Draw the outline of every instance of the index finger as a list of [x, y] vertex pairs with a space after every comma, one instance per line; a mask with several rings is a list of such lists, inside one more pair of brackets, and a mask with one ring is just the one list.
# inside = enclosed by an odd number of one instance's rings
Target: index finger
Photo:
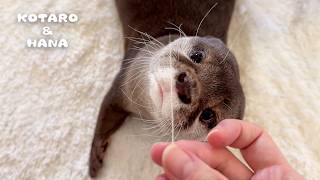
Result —
[[256, 171], [275, 165], [288, 165], [286, 160], [270, 136], [261, 128], [253, 124], [244, 121], [228, 119], [222, 121], [209, 133], [207, 138], [209, 143], [214, 147], [223, 147], [228, 146], [240, 149], [241, 152], [244, 158], [252, 169]]
[[[189, 141], [183, 140], [185, 141], [178, 141], [173, 143], [184, 151], [194, 155], [202, 161], [211, 167], [217, 170], [230, 179], [250, 179], [252, 176], [252, 172], [230, 152], [225, 148], [212, 148], [209, 144], [195, 141]], [[169, 143], [158, 143], [154, 144], [151, 150], [151, 156], [154, 162], [163, 167], [163, 153], [166, 148], [171, 144]]]

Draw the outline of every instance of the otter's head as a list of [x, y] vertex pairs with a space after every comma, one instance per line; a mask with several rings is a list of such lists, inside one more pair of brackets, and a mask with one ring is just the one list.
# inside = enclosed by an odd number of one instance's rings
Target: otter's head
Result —
[[151, 70], [149, 76], [149, 95], [156, 110], [154, 114], [158, 120], [159, 126], [165, 125], [170, 133], [172, 116], [174, 119], [173, 123], [176, 133], [180, 133], [180, 137], [187, 138], [195, 138], [204, 136], [220, 121], [227, 118], [242, 119], [245, 106], [245, 102], [243, 91], [240, 83], [238, 66], [235, 58], [222, 41], [212, 37], [184, 37], [178, 39], [155, 51], [151, 57], [149, 66]]

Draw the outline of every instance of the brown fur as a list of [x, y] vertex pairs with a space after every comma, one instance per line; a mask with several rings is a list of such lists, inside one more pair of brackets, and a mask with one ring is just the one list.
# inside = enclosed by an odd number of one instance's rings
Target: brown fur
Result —
[[[204, 64], [197, 67], [181, 54], [174, 54], [175, 58], [179, 60], [174, 65], [177, 69], [184, 70], [192, 80], [194, 87], [190, 92], [193, 99], [192, 106], [179, 109], [176, 113], [175, 119], [179, 119], [183, 114], [188, 116], [190, 120], [186, 121], [184, 126], [188, 126], [205, 106], [214, 106], [220, 119], [225, 118], [242, 118], [243, 114], [244, 104], [243, 92], [239, 83], [239, 78], [238, 67], [234, 57], [221, 43], [214, 40], [210, 37], [215, 37], [220, 39], [226, 44], [227, 33], [234, 6], [234, 0], [116, 0], [118, 10], [123, 27], [124, 37], [142, 37], [136, 30], [147, 33], [156, 38], [170, 34], [178, 34], [177, 31], [164, 29], [170, 25], [168, 22], [178, 25], [182, 24], [181, 29], [189, 36], [195, 36], [199, 23], [211, 7], [216, 3], [218, 3], [211, 13], [204, 20], [198, 33], [198, 36], [208, 38], [200, 39], [195, 43], [201, 46], [210, 46], [203, 48], [212, 49], [216, 49], [218, 51], [208, 50], [207, 56], [204, 60]], [[119, 87], [122, 80], [122, 75], [130, 62], [122, 64], [122, 69], [115, 80], [111, 89], [106, 96], [101, 106], [94, 137], [89, 161], [90, 165], [89, 173], [91, 177], [95, 177], [103, 162], [103, 158], [107, 147], [110, 135], [119, 128], [126, 118], [132, 111], [125, 107], [126, 101], [120, 91]], [[140, 51], [129, 49], [134, 46], [133, 42], [126, 39], [125, 44], [125, 59], [135, 57]], [[240, 107], [235, 110], [227, 110], [219, 103], [226, 103], [230, 106], [233, 104]], [[221, 88], [207, 88], [200, 91], [201, 87], [205, 86], [214, 83], [219, 84]], [[234, 102], [232, 98], [237, 96], [241, 97]], [[221, 64], [227, 58], [229, 62]], [[228, 57], [224, 56], [229, 53]]]

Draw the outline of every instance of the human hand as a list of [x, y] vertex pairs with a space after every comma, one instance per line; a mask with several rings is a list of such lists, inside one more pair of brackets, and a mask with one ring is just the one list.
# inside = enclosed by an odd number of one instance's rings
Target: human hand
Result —
[[[274, 180], [281, 179], [291, 179], [298, 180], [303, 179], [288, 163], [270, 136], [264, 131], [256, 125], [242, 121], [229, 119], [222, 121], [207, 135], [208, 143], [204, 143], [195, 141], [180, 141], [172, 143], [158, 143], [153, 146], [151, 150], [151, 156], [154, 162], [159, 165], [164, 169], [164, 174], [158, 176], [156, 180], [183, 180], [236, 179]], [[230, 152], [225, 148], [228, 146], [239, 149], [242, 155], [250, 167], [250, 169], [241, 162]]]

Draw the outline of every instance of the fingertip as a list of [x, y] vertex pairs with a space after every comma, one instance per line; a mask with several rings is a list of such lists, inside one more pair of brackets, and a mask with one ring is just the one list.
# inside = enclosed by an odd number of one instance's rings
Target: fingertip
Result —
[[196, 155], [191, 152], [187, 151], [184, 150], [175, 144], [170, 144], [165, 150], [163, 154], [163, 164], [166, 175], [171, 179], [224, 179], [222, 180], [226, 179], [226, 177], [216, 170], [197, 157]]
[[156, 180], [168, 180], [168, 179], [165, 174], [160, 174], [162, 175], [158, 175], [155, 179]]
[[226, 119], [224, 120], [223, 120], [209, 133], [207, 138], [209, 143], [210, 144], [215, 147], [223, 147], [230, 146], [235, 139], [239, 134], [241, 132], [242, 126], [241, 121], [237, 119]]
[[153, 144], [150, 151], [151, 157], [152, 160], [157, 164], [161, 166], [162, 164], [162, 157], [164, 149], [168, 146], [169, 143], [165, 142], [161, 142]]
[[236, 119], [226, 119], [222, 120], [218, 125], [223, 129], [227, 129], [226, 130], [230, 129], [234, 130], [232, 129], [238, 129], [239, 125], [240, 127], [241, 125], [242, 120]]
[[207, 136], [208, 143], [212, 146], [217, 148], [224, 147], [225, 145], [224, 141], [224, 137], [223, 128], [219, 125], [218, 125], [213, 129], [211, 130]]

